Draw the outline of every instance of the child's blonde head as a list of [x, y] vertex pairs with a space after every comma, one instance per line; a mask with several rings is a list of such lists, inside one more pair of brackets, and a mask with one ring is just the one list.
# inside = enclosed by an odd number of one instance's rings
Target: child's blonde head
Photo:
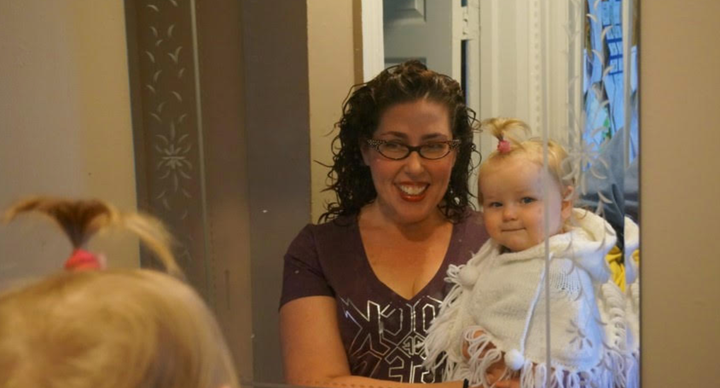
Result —
[[[176, 277], [156, 271], [137, 269], [120, 270], [68, 271], [51, 276], [32, 285], [0, 294], [0, 387], [125, 388], [150, 387], [155, 388], [203, 388], [238, 387], [232, 361], [213, 314], [194, 290]], [[71, 201], [42, 198], [23, 202], [12, 208], [8, 214], [10, 219], [20, 212], [38, 210], [52, 216], [68, 235], [76, 248], [97, 231], [112, 224], [121, 224], [136, 232], [170, 271], [180, 274], [167, 242], [169, 235], [159, 222], [149, 217], [136, 214], [121, 214], [108, 205], [98, 201]]]
[[[479, 182], [482, 178], [483, 172], [506, 159], [513, 158], [523, 158], [528, 161], [543, 166], [543, 140], [536, 138], [522, 140], [530, 131], [529, 126], [521, 120], [509, 118], [493, 118], [482, 121], [480, 129], [484, 132], [489, 132], [501, 142], [507, 142], [491, 152], [481, 165], [479, 171]], [[561, 189], [561, 193], [572, 193], [574, 188], [574, 180], [571, 174], [571, 167], [567, 158], [568, 154], [562, 146], [552, 140], [548, 140], [548, 172]], [[481, 204], [483, 200], [482, 192], [478, 189], [478, 199]], [[571, 196], [565, 199], [572, 200]]]

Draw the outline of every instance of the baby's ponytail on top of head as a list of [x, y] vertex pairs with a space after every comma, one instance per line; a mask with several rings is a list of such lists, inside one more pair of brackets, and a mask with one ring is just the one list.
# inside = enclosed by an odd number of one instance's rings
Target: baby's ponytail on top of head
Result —
[[143, 243], [153, 252], [155, 257], [162, 263], [167, 273], [177, 278], [184, 279], [184, 275], [175, 260], [171, 250], [172, 238], [170, 234], [160, 221], [153, 217], [135, 212], [124, 213], [107, 203], [98, 199], [78, 200], [51, 197], [32, 197], [20, 201], [8, 208], [4, 216], [4, 222], [10, 222], [22, 213], [37, 212], [47, 215], [56, 222], [69, 239], [73, 247], [73, 254], [66, 264], [66, 268], [75, 267], [84, 265], [82, 258], [89, 254], [82, 249], [93, 236], [112, 227], [119, 227], [127, 230], [138, 236]]
[[[527, 136], [530, 132], [530, 127], [524, 122], [518, 119], [510, 118], [497, 117], [483, 120], [480, 125], [480, 132], [488, 132], [500, 142], [507, 141], [511, 149], [501, 153], [506, 153], [515, 148], [522, 148], [522, 135]], [[523, 132], [520, 134], [517, 132]]]

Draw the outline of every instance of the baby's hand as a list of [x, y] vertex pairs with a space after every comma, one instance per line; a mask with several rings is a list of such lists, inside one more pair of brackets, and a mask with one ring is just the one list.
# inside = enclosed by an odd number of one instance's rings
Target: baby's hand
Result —
[[[490, 366], [486, 372], [486, 378], [490, 384], [500, 384], [500, 380], [508, 377], [506, 373], [507, 369], [505, 364], [502, 359], [494, 363]], [[507, 381], [513, 381], [511, 380], [504, 380], [503, 384]], [[496, 385], [496, 387], [501, 387], [504, 385]], [[512, 387], [512, 385], [508, 385], [508, 387]], [[519, 384], [519, 378], [518, 381]]]
[[[469, 360], [471, 356], [469, 353], [469, 347], [470, 345], [467, 339], [463, 341], [462, 352], [464, 357]], [[484, 333], [485, 332], [480, 329], [478, 329], [473, 332], [472, 337], [472, 338], [476, 338], [484, 334]], [[488, 350], [495, 348], [495, 346], [491, 344], [479, 355], [479, 357], [483, 357], [487, 351]]]
[[[501, 382], [500, 381], [504, 376], [507, 369], [503, 357], [500, 360], [492, 364], [488, 369], [486, 373], [487, 380], [491, 384], [497, 383], [496, 387], [500, 388], [503, 387], [508, 387], [512, 388], [516, 385], [506, 385], [513, 383], [514, 380], [508, 380]], [[462, 352], [464, 357], [469, 360], [471, 357], [469, 350], [470, 345], [468, 340], [464, 340], [463, 343]], [[488, 344], [482, 352], [477, 357], [481, 358], [485, 356], [488, 351], [496, 347], [492, 344]], [[477, 329], [472, 333], [471, 338], [477, 338], [485, 333], [483, 330]], [[517, 381], [519, 388], [519, 378]]]
[[500, 381], [496, 383], [495, 384], [495, 388], [520, 388], [520, 381], [519, 377], [517, 378], [510, 379], [508, 380]]

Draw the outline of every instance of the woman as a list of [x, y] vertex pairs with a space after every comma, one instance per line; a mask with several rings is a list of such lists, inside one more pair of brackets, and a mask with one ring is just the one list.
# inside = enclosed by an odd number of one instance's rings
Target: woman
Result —
[[[354, 90], [344, 105], [337, 141], [339, 145], [330, 174], [337, 199], [320, 218], [325, 224], [306, 226], [291, 244], [286, 255], [280, 321], [286, 379], [289, 383], [303, 385], [376, 384], [384, 386], [401, 385], [390, 381], [409, 383], [439, 382], [442, 377], [422, 368], [422, 350], [420, 344], [448, 289], [443, 279], [450, 264], [463, 264], [485, 242], [487, 236], [475, 213], [469, 209], [468, 179], [471, 161], [474, 114], [466, 105], [459, 84], [451, 78], [429, 70], [419, 61], [410, 61], [385, 70], [374, 79]], [[460, 387], [460, 382], [446, 382], [447, 386]]]

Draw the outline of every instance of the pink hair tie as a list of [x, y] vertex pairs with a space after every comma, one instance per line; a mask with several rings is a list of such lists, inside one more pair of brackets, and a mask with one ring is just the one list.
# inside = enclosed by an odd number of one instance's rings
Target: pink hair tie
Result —
[[510, 152], [511, 148], [511, 143], [506, 140], [503, 139], [499, 141], [497, 148], [498, 152], [502, 153], [506, 153]]
[[103, 267], [100, 262], [97, 256], [90, 252], [83, 249], [77, 249], [73, 251], [71, 256], [65, 263], [64, 268], [71, 271], [86, 270], [97, 270]]

